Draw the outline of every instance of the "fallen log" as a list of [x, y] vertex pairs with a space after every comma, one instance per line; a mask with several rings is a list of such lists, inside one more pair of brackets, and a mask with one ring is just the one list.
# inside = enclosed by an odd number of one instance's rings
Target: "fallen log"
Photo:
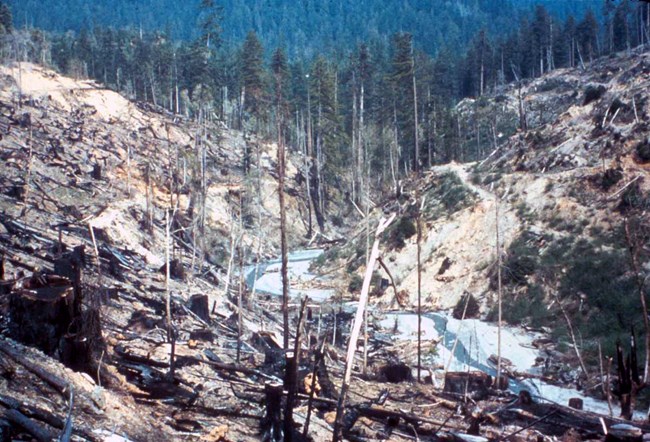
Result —
[[483, 372], [477, 371], [471, 372], [449, 372], [445, 374], [444, 392], [459, 395], [468, 395], [475, 399], [483, 399], [489, 395], [489, 390], [493, 383], [493, 380], [491, 376]]
[[[52, 427], [60, 430], [64, 430], [66, 422], [62, 419], [46, 410], [25, 403], [8, 395], [0, 394], [0, 405], [8, 409], [14, 409], [20, 412], [29, 418], [43, 422]], [[99, 441], [99, 439], [90, 432], [74, 426], [72, 428], [72, 433], [91, 441]]]
[[34, 422], [19, 411], [15, 409], [9, 409], [5, 411], [4, 416], [7, 420], [21, 427], [30, 434], [37, 440], [40, 442], [51, 442], [56, 436], [40, 425]]
[[424, 423], [439, 426], [444, 426], [455, 429], [465, 430], [465, 427], [451, 425], [447, 422], [444, 422], [432, 419], [422, 416], [397, 410], [393, 410], [378, 406], [359, 405], [354, 407], [358, 411], [360, 416], [377, 419], [385, 420], [391, 418], [396, 419], [400, 419], [417, 427]]
[[380, 221], [375, 234], [375, 238], [368, 262], [360, 295], [357, 310], [350, 335], [347, 352], [344, 376], [339, 396], [336, 416], [334, 426], [333, 442], [338, 442], [342, 436], [343, 410], [352, 371], [352, 366], [363, 319], [369, 292], [370, 284], [374, 269], [374, 265], [379, 255], [379, 241], [382, 234], [395, 218], [396, 214], [392, 214], [387, 220], [383, 218]]
[[258, 370], [236, 365], [232, 364], [228, 364], [219, 362], [210, 361], [194, 357], [189, 356], [185, 359], [192, 361], [198, 362], [206, 364], [223, 371], [232, 372], [237, 372], [248, 375], [252, 375], [257, 376], [273, 381], [281, 382], [281, 380], [276, 377], [262, 372]]
[[[247, 375], [257, 376], [274, 381], [280, 381], [277, 377], [264, 373], [258, 370], [233, 364], [229, 364], [221, 362], [203, 359], [192, 356], [183, 356], [183, 361], [201, 363], [214, 367], [214, 368], [228, 372], [235, 372]], [[116, 346], [115, 349], [117, 354], [121, 357], [131, 362], [142, 364], [158, 368], [169, 368], [169, 362], [157, 361], [144, 357], [129, 353], [121, 346]]]
[[15, 361], [23, 366], [29, 371], [51, 386], [56, 390], [67, 398], [68, 397], [69, 385], [67, 381], [42, 368], [21, 354], [6, 341], [0, 339], [0, 351]]

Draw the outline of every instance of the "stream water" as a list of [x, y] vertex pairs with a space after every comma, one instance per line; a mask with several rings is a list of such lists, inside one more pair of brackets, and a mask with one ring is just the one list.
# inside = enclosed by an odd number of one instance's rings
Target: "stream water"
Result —
[[[475, 319], [458, 320], [445, 313], [431, 312], [423, 315], [422, 322], [422, 340], [435, 340], [439, 342], [434, 352], [425, 356], [423, 360], [432, 366], [441, 366], [452, 371], [479, 370], [496, 376], [496, 367], [487, 359], [498, 353], [497, 342], [498, 327], [494, 324]], [[501, 334], [501, 355], [511, 363], [510, 369], [531, 374], [541, 374], [540, 351], [532, 346], [532, 341], [541, 336], [516, 327], [503, 327]], [[310, 263], [322, 254], [324, 250], [301, 250], [289, 254], [289, 274], [291, 283], [290, 296], [295, 297], [309, 296], [313, 301], [324, 303], [336, 293], [333, 289], [321, 288], [303, 288], [303, 284], [317, 281], [326, 286], [326, 281], [321, 280], [315, 275], [309, 272]], [[609, 414], [609, 408], [606, 402], [586, 396], [576, 389], [552, 385], [538, 379], [510, 380], [509, 387], [515, 393], [525, 389], [537, 398], [566, 405], [569, 399], [575, 397], [583, 399], [584, 409], [603, 414]], [[280, 268], [282, 262], [278, 259], [257, 265], [257, 274], [255, 266], [246, 268], [246, 280], [249, 287], [255, 287], [256, 291], [279, 296], [282, 292], [282, 286]], [[417, 314], [405, 312], [391, 312], [385, 314], [385, 318], [379, 322], [381, 333], [389, 339], [401, 341], [417, 341]], [[616, 417], [621, 412], [615, 405], [613, 412]], [[638, 413], [635, 418], [644, 419], [643, 413]]]

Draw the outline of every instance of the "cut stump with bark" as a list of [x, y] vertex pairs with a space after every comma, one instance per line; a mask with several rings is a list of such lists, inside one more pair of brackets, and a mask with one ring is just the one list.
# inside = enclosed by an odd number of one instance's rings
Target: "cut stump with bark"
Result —
[[73, 320], [74, 289], [70, 280], [61, 276], [35, 275], [21, 287], [10, 294], [9, 307], [9, 313], [10, 317], [9, 328], [10, 335], [15, 339], [25, 344], [37, 347], [46, 353], [51, 355], [58, 349], [60, 340], [67, 332]]

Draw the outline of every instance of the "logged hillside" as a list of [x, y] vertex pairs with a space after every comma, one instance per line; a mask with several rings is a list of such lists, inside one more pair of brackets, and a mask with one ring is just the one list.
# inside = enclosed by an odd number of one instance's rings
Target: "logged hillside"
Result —
[[[645, 276], [650, 265], [648, 224], [650, 143], [650, 53], [638, 51], [597, 60], [584, 69], [566, 69], [502, 90], [498, 95], [464, 100], [454, 109], [465, 127], [491, 126], [495, 149], [480, 163], [438, 165], [396, 183], [395, 193], [376, 195], [369, 216], [351, 202], [336, 206], [337, 223], [309, 239], [305, 182], [299, 172], [306, 160], [291, 151], [286, 175], [287, 215], [290, 248], [295, 249], [318, 239], [330, 249], [316, 261], [328, 278], [313, 279], [305, 269], [319, 251], [304, 251], [291, 272], [293, 294], [308, 288], [322, 297], [291, 306], [288, 334], [302, 358], [293, 373], [280, 340], [282, 327], [278, 298], [244, 287], [245, 265], [260, 261], [265, 285], [277, 290], [279, 264], [267, 261], [277, 253], [279, 215], [275, 145], [224, 127], [208, 107], [198, 110], [199, 119], [191, 121], [149, 105], [133, 102], [94, 83], [64, 77], [38, 66], [24, 63], [0, 67], [0, 391], [0, 405], [9, 424], [0, 423], [1, 430], [16, 438], [50, 440], [68, 431], [85, 440], [258, 440], [278, 432], [284, 379], [295, 388], [294, 429], [307, 427], [313, 440], [331, 440], [334, 413], [346, 361], [343, 348], [350, 333], [350, 301], [358, 297], [371, 233], [382, 215], [398, 214], [381, 241], [383, 267], [377, 268], [368, 323], [367, 366], [358, 353], [355, 376], [345, 408], [352, 423], [344, 429], [346, 436], [375, 440], [412, 440], [412, 430], [425, 440], [439, 440], [441, 428], [448, 425], [444, 440], [457, 441], [456, 431], [478, 433], [495, 440], [508, 431], [526, 431], [525, 437], [560, 436], [570, 427], [591, 435], [601, 433], [603, 420], [578, 411], [491, 394], [493, 384], [479, 385], [479, 406], [457, 413], [468, 387], [453, 390], [453, 376], [464, 375], [470, 359], [461, 364], [447, 340], [447, 324], [461, 334], [462, 322], [441, 315], [424, 317], [429, 328], [423, 339], [423, 383], [412, 384], [415, 358], [412, 321], [418, 293], [417, 227], [420, 223], [421, 286], [423, 306], [427, 312], [456, 307], [453, 316], [493, 319], [500, 284], [505, 320], [543, 333], [504, 332], [514, 355], [506, 374], [521, 388], [524, 379], [563, 384], [583, 381], [572, 347], [578, 347], [593, 374], [600, 346], [605, 357], [613, 354], [614, 341], [644, 327], [640, 298], [646, 296]], [[496, 327], [470, 320], [475, 332], [482, 330], [478, 378], [488, 381]], [[463, 373], [447, 373], [453, 355]], [[556, 421], [530, 428], [553, 414]], [[544, 387], [526, 384], [544, 398]], [[312, 413], [308, 394], [318, 392]], [[442, 392], [437, 386], [443, 379], [452, 386]], [[608, 427], [620, 421], [605, 416]]]
[[[221, 268], [233, 229], [238, 230], [233, 220], [243, 218], [243, 242], [249, 249], [261, 234], [249, 232], [251, 227], [263, 224], [261, 235], [266, 236], [261, 254], [266, 255], [278, 246], [276, 146], [225, 128], [217, 121], [200, 125], [149, 106], [131, 102], [114, 92], [100, 87], [93, 82], [73, 80], [34, 65], [24, 63], [2, 68], [3, 82], [2, 96], [5, 122], [3, 176], [5, 192], [5, 214], [30, 225], [31, 203], [36, 204], [35, 216], [59, 216], [58, 224], [72, 223], [80, 219], [123, 236], [113, 244], [118, 247], [127, 246], [160, 260], [164, 250], [159, 237], [166, 207], [174, 211], [175, 221], [181, 225], [180, 238], [189, 243], [200, 240], [209, 262]], [[147, 245], [137, 241], [137, 232], [116, 232], [117, 228], [146, 226], [148, 217], [154, 241]], [[297, 242], [306, 231], [298, 216], [290, 216], [292, 241]], [[294, 179], [297, 170], [290, 161], [287, 170], [290, 194], [299, 195]], [[214, 232], [200, 239], [194, 228], [197, 222], [204, 231]], [[8, 194], [27, 205], [27, 210], [17, 209]], [[289, 211], [298, 211], [296, 199], [289, 196]]]
[[[597, 60], [585, 69], [561, 69], [488, 98], [466, 99], [456, 107], [465, 125], [473, 128], [480, 117], [483, 124], [516, 128], [513, 136], [501, 144], [480, 163], [442, 165], [424, 171], [421, 179], [407, 182], [399, 199], [389, 198], [372, 213], [372, 226], [380, 213], [398, 212], [398, 218], [384, 238], [384, 261], [396, 284], [397, 295], [387, 282], [375, 290], [374, 302], [381, 306], [414, 308], [417, 300], [417, 274], [416, 215], [422, 200], [421, 283], [422, 297], [426, 310], [447, 309], [459, 305], [457, 312], [462, 312], [466, 293], [479, 301], [482, 315], [495, 320], [498, 283], [497, 232], [502, 261], [501, 273], [505, 319], [512, 323], [551, 329], [560, 342], [570, 343], [562, 313], [566, 311], [583, 340], [582, 345], [588, 360], [597, 357], [599, 341], [608, 355], [614, 353], [614, 341], [627, 335], [631, 327], [643, 329], [639, 292], [646, 293], [644, 276], [650, 264], [648, 220], [649, 191], [650, 107], [647, 92], [650, 88], [650, 53], [637, 51], [630, 54], [621, 53]], [[367, 249], [364, 222], [351, 242], [328, 252], [329, 266], [348, 276], [341, 281], [341, 291], [357, 292]], [[388, 273], [378, 268], [376, 286], [380, 277], [389, 280]]]
[[[233, 321], [227, 322], [236, 303], [226, 291], [236, 267], [235, 255], [248, 262], [275, 255], [280, 240], [275, 146], [227, 129], [216, 121], [199, 124], [126, 99], [93, 83], [66, 78], [39, 66], [24, 63], [0, 67], [0, 272], [1, 314], [0, 389], [25, 406], [39, 407], [45, 414], [67, 409], [66, 394], [51, 393], [47, 382], [25, 370], [10, 368], [11, 353], [33, 370], [44, 370], [74, 389], [75, 433], [91, 440], [107, 440], [118, 435], [134, 440], [176, 440], [189, 427], [172, 426], [160, 416], [171, 416], [175, 404], [157, 409], [153, 416], [135, 403], [153, 397], [172, 397], [181, 402], [199, 393], [194, 389], [211, 370], [205, 366], [192, 368], [195, 378], [182, 386], [165, 380], [164, 372], [138, 367], [136, 358], [169, 360], [170, 348], [165, 337], [165, 293], [171, 294], [176, 359], [201, 354], [204, 340], [214, 341], [213, 331], [196, 332], [206, 326], [211, 314], [223, 319], [218, 347], [232, 348]], [[287, 169], [289, 243], [301, 242], [305, 231], [298, 208], [296, 170], [290, 160]], [[76, 313], [72, 324], [63, 324], [56, 300], [60, 295]], [[200, 317], [188, 309], [195, 309], [197, 295], [205, 304]], [[165, 263], [168, 255], [172, 265], [168, 289], [165, 280]], [[218, 398], [211, 397], [201, 406], [216, 410]], [[244, 325], [257, 322], [254, 313], [243, 315]], [[132, 362], [119, 366], [111, 362], [120, 356]], [[42, 351], [23, 346], [5, 337], [12, 337]], [[79, 285], [71, 286], [75, 271], [79, 270]], [[40, 400], [44, 393], [52, 399], [46, 406]], [[166, 230], [172, 238], [166, 248]], [[216, 419], [213, 426], [224, 424], [223, 419]]]

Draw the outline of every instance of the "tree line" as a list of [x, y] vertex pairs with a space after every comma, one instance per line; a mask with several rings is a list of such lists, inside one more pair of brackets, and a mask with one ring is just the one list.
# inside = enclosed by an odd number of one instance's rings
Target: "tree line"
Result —
[[75, 33], [52, 33], [32, 28], [14, 29], [9, 8], [0, 4], [0, 28], [3, 34], [2, 54], [5, 60], [27, 60], [49, 65], [71, 76], [91, 78], [136, 100], [146, 101], [179, 115], [223, 120], [228, 127], [254, 132], [269, 139], [277, 139], [279, 131], [288, 149], [304, 154], [299, 177], [305, 181], [314, 220], [323, 228], [334, 193], [362, 206], [369, 204], [370, 192], [390, 188], [399, 191], [400, 181], [416, 169], [440, 163], [481, 159], [497, 146], [497, 133], [510, 134], [517, 129], [494, 109], [485, 111], [485, 116], [476, 128], [466, 128], [455, 107], [460, 99], [500, 93], [508, 83], [525, 81], [561, 67], [584, 67], [597, 56], [650, 43], [650, 4], [626, 0], [603, 2], [602, 24], [590, 9], [579, 19], [569, 15], [564, 21], [553, 16], [540, 4], [529, 17], [523, 17], [512, 32], [495, 36], [480, 29], [462, 52], [448, 44], [438, 48], [434, 56], [418, 48], [412, 33], [396, 32], [387, 42], [379, 38], [358, 44], [353, 50], [318, 54], [309, 58], [289, 58], [284, 47], [267, 48], [253, 30], [238, 45], [222, 42], [221, 9], [211, 0], [202, 0], [197, 38], [191, 40], [173, 40], [166, 31], [144, 32], [140, 29], [95, 27]]

